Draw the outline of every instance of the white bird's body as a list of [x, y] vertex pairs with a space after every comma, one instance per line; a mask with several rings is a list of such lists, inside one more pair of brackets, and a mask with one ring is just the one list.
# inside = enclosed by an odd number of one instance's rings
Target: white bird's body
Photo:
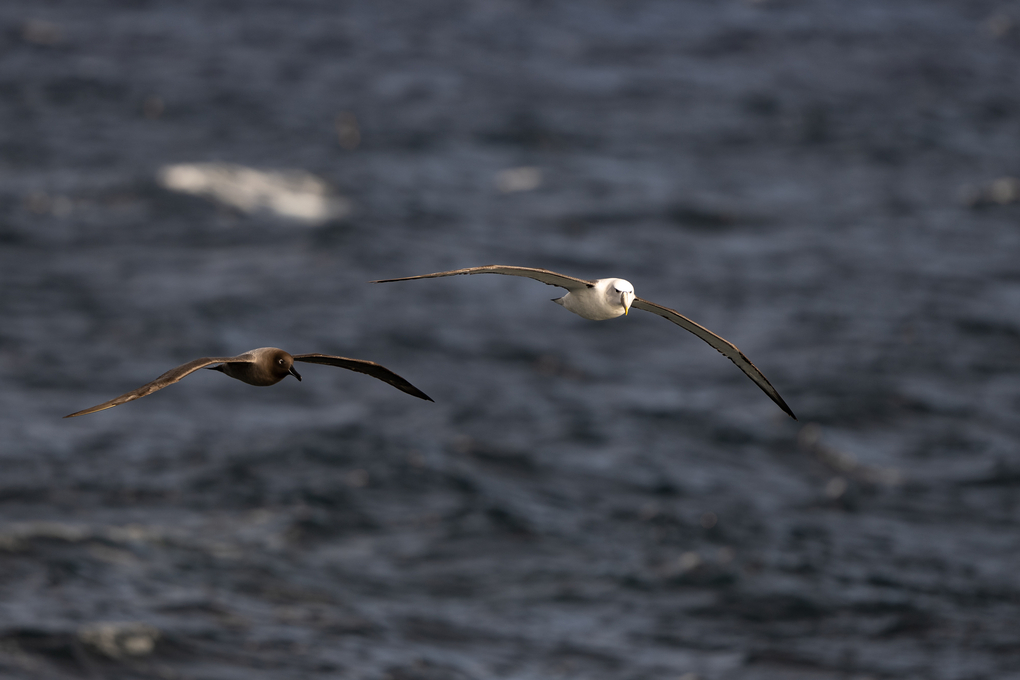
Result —
[[673, 310], [636, 297], [633, 286], [626, 279], [608, 278], [589, 281], [538, 268], [497, 265], [489, 265], [372, 282], [379, 283], [470, 274], [490, 273], [531, 278], [547, 284], [566, 288], [568, 292], [563, 296], [552, 301], [589, 320], [608, 320], [628, 313], [631, 307], [654, 313], [678, 325], [699, 337], [729, 359], [762, 389], [782, 410], [795, 419], [796, 417], [779, 394], [762, 373], [736, 346], [704, 327]]
[[594, 281], [594, 286], [571, 289], [563, 296], [552, 301], [589, 320], [606, 320], [627, 314], [635, 298], [633, 286], [627, 280], [616, 278], [607, 278]]

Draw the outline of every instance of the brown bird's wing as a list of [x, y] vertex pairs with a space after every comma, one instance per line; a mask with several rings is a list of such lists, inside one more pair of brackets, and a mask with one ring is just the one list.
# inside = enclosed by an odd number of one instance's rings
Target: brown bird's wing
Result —
[[177, 382], [188, 375], [198, 370], [211, 365], [220, 363], [249, 362], [254, 361], [247, 355], [241, 355], [236, 357], [222, 358], [200, 358], [184, 364], [168, 371], [153, 381], [143, 386], [102, 404], [65, 416], [67, 418], [90, 414], [141, 398]]
[[653, 313], [669, 320], [696, 335], [729, 359], [749, 377], [785, 412], [796, 420], [796, 416], [778, 393], [761, 372], [736, 346], [700, 325], [671, 309], [652, 303], [640, 298], [635, 298], [631, 306], [635, 308]]
[[295, 361], [336, 366], [371, 376], [383, 381], [406, 393], [424, 400], [433, 401], [430, 397], [400, 376], [375, 362], [323, 354], [314, 353], [293, 355]]
[[543, 269], [526, 267], [495, 265], [488, 265], [415, 276], [374, 281], [371, 283], [380, 283], [468, 274], [474, 274], [491, 273], [531, 278], [547, 284], [562, 287], [570, 291], [594, 286], [594, 282], [567, 276]]

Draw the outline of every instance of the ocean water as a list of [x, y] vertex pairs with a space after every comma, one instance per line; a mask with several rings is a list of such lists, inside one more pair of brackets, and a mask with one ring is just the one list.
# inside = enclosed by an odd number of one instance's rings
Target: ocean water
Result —
[[[9, 2], [0, 7], [0, 671], [5, 678], [717, 679], [1018, 678], [1020, 426], [1020, 183], [1020, 14], [1008, 3], [761, 1], [279, 3], [255, 2]], [[583, 278], [626, 277], [642, 297], [677, 310], [737, 344], [778, 389], [800, 420], [789, 419], [735, 367], [695, 337], [647, 312], [605, 322], [585, 321], [548, 301], [561, 293], [532, 280], [487, 275], [372, 285], [368, 281], [484, 264], [540, 266]], [[259, 390], [206, 370], [139, 401], [70, 421], [60, 417], [117, 396], [195, 357], [233, 355], [262, 345], [375, 360], [434, 397], [428, 404], [363, 375], [306, 364], [303, 379]]]

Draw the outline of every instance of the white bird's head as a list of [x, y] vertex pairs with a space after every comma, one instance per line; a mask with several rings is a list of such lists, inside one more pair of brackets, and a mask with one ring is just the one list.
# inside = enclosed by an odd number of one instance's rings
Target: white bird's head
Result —
[[635, 298], [634, 286], [628, 280], [618, 279], [611, 279], [607, 288], [606, 293], [610, 304], [622, 306], [625, 315], [629, 313], [629, 309]]

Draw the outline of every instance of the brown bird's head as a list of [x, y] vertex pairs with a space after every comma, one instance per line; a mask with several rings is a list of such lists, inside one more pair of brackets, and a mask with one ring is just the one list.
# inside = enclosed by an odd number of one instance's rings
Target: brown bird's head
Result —
[[278, 381], [284, 379], [288, 374], [295, 376], [300, 382], [302, 378], [299, 373], [295, 370], [293, 357], [285, 351], [275, 348], [267, 356], [269, 364], [267, 367], [269, 370]]

